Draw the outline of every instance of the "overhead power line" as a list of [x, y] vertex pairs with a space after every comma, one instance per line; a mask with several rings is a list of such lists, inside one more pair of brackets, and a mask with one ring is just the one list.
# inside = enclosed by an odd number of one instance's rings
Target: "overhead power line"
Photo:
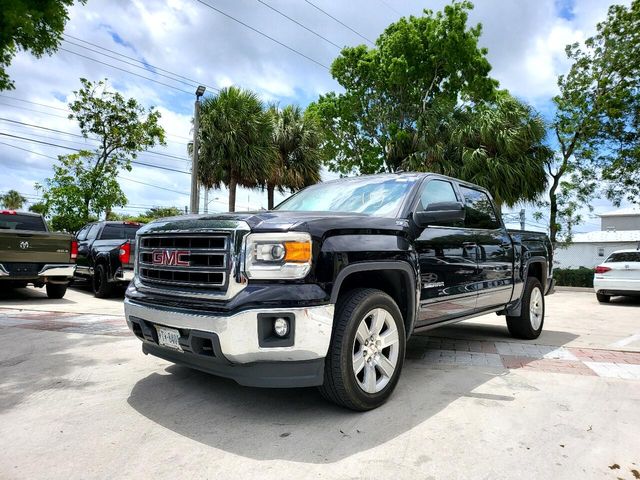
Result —
[[341, 46], [315, 31], [281, 11], [277, 9], [271, 5], [262, 0], [257, 0], [257, 1], [273, 11], [277, 13], [281, 16], [289, 20], [297, 25], [330, 44], [340, 49]]
[[55, 160], [57, 160], [57, 158], [49, 155], [38, 152], [20, 147], [21, 146], [18, 146], [3, 142], [0, 142], [0, 144], [33, 154], [38, 155]]
[[[0, 132], [0, 135], [12, 138], [19, 140], [55, 147], [77, 152], [86, 151], [84, 150], [62, 145], [21, 136]], [[136, 160], [131, 160], [132, 164], [150, 167], [159, 169], [169, 171], [186, 174], [190, 175], [190, 172], [186, 171], [163, 166], [150, 164]]]
[[[60, 110], [71, 113], [71, 111], [67, 109], [64, 109], [32, 101], [11, 96], [5, 95], [0, 94], [0, 97], [4, 97], [13, 100], [40, 106], [53, 109]], [[68, 119], [68, 116], [63, 116], [37, 110], [28, 109], [28, 108], [17, 105], [13, 105], [9, 103], [1, 102], [0, 103], [1, 104], [15, 108], [51, 116]], [[171, 137], [183, 139], [188, 141], [192, 141], [192, 138], [182, 136], [171, 133], [164, 132], [166, 135]], [[187, 145], [183, 142], [173, 142], [176, 143], [181, 143]]]
[[[220, 91], [219, 88], [209, 85], [199, 80], [187, 77], [177, 73], [157, 66], [116, 51], [109, 49], [105, 47], [71, 35], [69, 34], [64, 34], [64, 36], [91, 46], [96, 48], [133, 61], [142, 64], [148, 72], [149, 70], [145, 67], [150, 67], [155, 70], [166, 73], [196, 86], [202, 85], [211, 90], [216, 91]], [[113, 58], [112, 57], [87, 47], [70, 41], [65, 39], [65, 41], [72, 44], [91, 51]], [[159, 75], [157, 72], [151, 72]]]
[[313, 7], [322, 13], [349, 30], [357, 35], [372, 45], [375, 43], [357, 31], [340, 20], [327, 12], [309, 0], [304, 0], [305, 2]]
[[146, 76], [138, 74], [111, 64], [102, 61], [82, 54], [65, 48], [61, 46], [58, 50], [66, 52], [86, 59], [132, 75], [161, 85], [178, 91], [190, 95], [194, 93], [182, 89], [173, 85], [168, 84]]
[[[0, 117], [0, 121], [5, 121], [22, 126], [26, 126], [31, 128], [35, 128], [56, 133], [89, 140], [98, 141], [98, 138], [86, 137], [83, 135], [42, 126]], [[139, 153], [141, 154], [151, 154], [179, 160], [190, 163], [191, 162], [188, 158], [151, 150], [147, 150]], [[80, 143], [69, 140], [68, 141], [72, 143]], [[89, 146], [96, 147], [99, 145], [88, 145]], [[52, 137], [43, 137], [47, 139]], [[40, 136], [35, 134], [31, 135]]]
[[327, 70], [329, 70], [328, 66], [318, 61], [294, 48], [280, 41], [258, 29], [251, 26], [202, 0], [195, 0], [199, 3], [207, 7], [212, 10], [217, 12], [224, 16], [257, 33], [262, 36], [278, 44], [296, 54], [306, 59]]

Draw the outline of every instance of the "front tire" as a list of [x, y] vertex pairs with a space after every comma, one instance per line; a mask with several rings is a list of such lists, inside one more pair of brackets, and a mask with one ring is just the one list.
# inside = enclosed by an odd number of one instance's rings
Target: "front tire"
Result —
[[528, 277], [526, 283], [521, 303], [521, 314], [518, 316], [507, 316], [507, 323], [508, 329], [511, 335], [516, 338], [532, 340], [538, 338], [541, 334], [544, 322], [545, 308], [544, 296], [542, 286], [539, 280], [533, 277]]
[[65, 295], [67, 290], [68, 284], [55, 284], [47, 283], [45, 288], [48, 298], [53, 299], [62, 299]]
[[106, 269], [103, 264], [98, 264], [94, 270], [92, 282], [93, 289], [95, 297], [100, 298], [107, 298], [111, 295], [112, 291], [112, 286], [108, 281]]
[[609, 303], [612, 296], [604, 294], [600, 293], [596, 293], [596, 297], [598, 302], [603, 303]]
[[397, 384], [404, 361], [406, 338], [404, 323], [399, 308], [390, 296], [378, 289], [353, 289], [338, 301], [331, 342], [325, 362], [324, 384], [319, 389], [323, 396], [330, 401], [355, 411], [367, 411], [382, 405], [390, 396]]

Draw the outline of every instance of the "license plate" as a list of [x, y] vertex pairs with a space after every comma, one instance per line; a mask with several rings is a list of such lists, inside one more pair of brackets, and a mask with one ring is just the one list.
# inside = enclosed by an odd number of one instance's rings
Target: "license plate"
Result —
[[183, 351], [179, 343], [180, 335], [179, 331], [175, 329], [163, 327], [156, 326], [156, 330], [158, 335], [158, 339], [159, 345], [171, 348], [179, 351]]

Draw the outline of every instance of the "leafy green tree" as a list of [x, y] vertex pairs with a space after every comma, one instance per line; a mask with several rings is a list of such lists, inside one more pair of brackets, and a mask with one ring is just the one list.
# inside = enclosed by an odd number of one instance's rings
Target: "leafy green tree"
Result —
[[[114, 206], [125, 206], [127, 202], [126, 198], [117, 181], [117, 164], [108, 164], [100, 170], [94, 169], [95, 158], [92, 152], [85, 151], [75, 154], [59, 157], [59, 162], [53, 166], [54, 173], [53, 177], [46, 179], [43, 185], [38, 184], [36, 188], [44, 191], [43, 196], [44, 203], [48, 212], [51, 216], [51, 224], [54, 229], [75, 232], [91, 220], [99, 217], [101, 213], [110, 211]], [[90, 203], [85, 203], [86, 197], [90, 196]]]
[[52, 223], [58, 223], [63, 230], [74, 231], [90, 219], [110, 212], [113, 207], [126, 205], [126, 198], [117, 181], [117, 175], [122, 170], [131, 170], [131, 160], [136, 158], [138, 153], [159, 144], [164, 144], [164, 131], [159, 124], [160, 113], [153, 108], [145, 109], [133, 98], [125, 99], [120, 93], [109, 91], [105, 81], [92, 82], [81, 78], [82, 88], [74, 92], [76, 97], [69, 105], [71, 112], [69, 119], [77, 119], [82, 135], [98, 143], [94, 151], [84, 150], [78, 153], [59, 157], [59, 163], [54, 166], [54, 175], [36, 187], [43, 192], [43, 200], [52, 218]]
[[404, 164], [407, 170], [440, 172], [483, 186], [492, 193], [498, 208], [503, 204], [511, 206], [521, 201], [536, 201], [546, 189], [547, 181], [545, 166], [554, 153], [545, 145], [546, 129], [544, 121], [532, 108], [504, 92], [500, 92], [495, 102], [482, 102], [473, 106], [435, 106], [421, 118], [418, 125], [419, 139], [416, 146], [417, 152], [410, 156]]
[[286, 189], [295, 191], [320, 181], [320, 172], [322, 161], [321, 143], [323, 138], [318, 124], [314, 116], [304, 114], [299, 106], [289, 105], [282, 109], [273, 106], [268, 110], [272, 116], [274, 125], [273, 134], [273, 146], [276, 151], [266, 179], [266, 186], [268, 197], [268, 209], [272, 209], [274, 205], [274, 192], [276, 188], [282, 193]]
[[415, 153], [418, 118], [438, 103], [472, 102], [493, 99], [498, 82], [489, 77], [490, 65], [486, 57], [487, 50], [477, 46], [482, 26], [467, 27], [468, 11], [473, 7], [469, 1], [455, 1], [440, 12], [425, 10], [423, 16], [403, 18], [392, 24], [377, 39], [375, 47], [369, 48], [363, 45], [344, 48], [331, 67], [331, 74], [344, 89], [344, 93], [330, 93], [321, 96], [310, 108], [321, 120], [327, 136], [326, 156], [330, 170], [347, 174], [353, 172], [370, 173], [398, 170], [407, 157]]
[[16, 190], [8, 190], [4, 195], [0, 196], [0, 204], [4, 207], [11, 210], [18, 210], [22, 208], [25, 203], [27, 203], [27, 199], [23, 196]]
[[565, 241], [571, 238], [571, 227], [582, 220], [577, 212], [597, 193], [602, 192], [610, 199], [617, 203], [624, 199], [637, 202], [640, 198], [640, 137], [637, 132], [640, 122], [640, 56], [638, 52], [640, 41], [640, 0], [634, 0], [629, 7], [614, 5], [609, 8], [607, 19], [597, 25], [597, 33], [582, 44], [577, 43], [567, 46], [566, 53], [572, 64], [568, 74], [559, 77], [560, 94], [554, 98], [557, 110], [553, 124], [554, 132], [559, 146], [557, 154], [547, 165], [551, 183], [548, 200], [544, 205], [549, 208], [549, 226], [551, 239], [555, 243], [561, 235]]
[[28, 210], [32, 212], [40, 214], [46, 217], [49, 213], [48, 209], [45, 203], [41, 202], [40, 202], [30, 205]]
[[[65, 24], [68, 19], [68, 8], [74, 4], [73, 0], [0, 0], [0, 91], [14, 89], [14, 84], [6, 71], [18, 50], [30, 51], [35, 57], [40, 57], [45, 54], [51, 54], [56, 51], [60, 43]], [[79, 0], [83, 5], [87, 0]]]
[[223, 183], [229, 190], [229, 211], [235, 211], [237, 185], [251, 188], [257, 187], [262, 184], [268, 173], [268, 169], [274, 155], [272, 141], [273, 123], [263, 104], [254, 92], [236, 87], [229, 87], [221, 89], [215, 96], [206, 98], [202, 103], [199, 130], [199, 178], [204, 188], [219, 188]]

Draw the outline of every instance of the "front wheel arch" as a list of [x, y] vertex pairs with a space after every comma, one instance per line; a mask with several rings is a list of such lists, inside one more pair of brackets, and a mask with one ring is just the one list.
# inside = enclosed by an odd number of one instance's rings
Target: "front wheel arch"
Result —
[[378, 261], [374, 262], [360, 262], [349, 265], [339, 272], [333, 284], [330, 303], [336, 304], [338, 300], [352, 290], [359, 288], [371, 288], [383, 291], [393, 299], [398, 306], [404, 321], [404, 325], [407, 338], [411, 335], [415, 324], [420, 291], [416, 280], [417, 276], [414, 268], [406, 261], [389, 262], [385, 261]]

